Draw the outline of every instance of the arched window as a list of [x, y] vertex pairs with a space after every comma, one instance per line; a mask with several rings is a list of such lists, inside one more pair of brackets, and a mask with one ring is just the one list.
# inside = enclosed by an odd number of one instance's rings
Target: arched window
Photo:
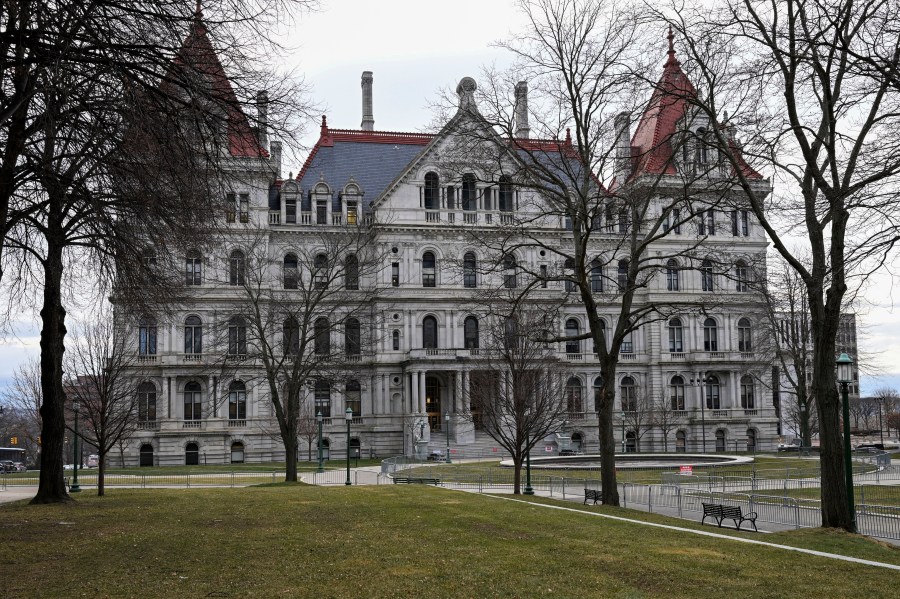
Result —
[[231, 252], [229, 259], [229, 284], [233, 286], [241, 286], [245, 284], [245, 277], [246, 261], [244, 253], [239, 250], [235, 250]]
[[506, 254], [503, 259], [504, 281], [504, 287], [508, 289], [513, 289], [517, 287], [517, 265], [515, 257], [509, 254]]
[[439, 176], [433, 172], [429, 172], [425, 174], [424, 199], [424, 205], [425, 209], [437, 210], [440, 204], [439, 198], [440, 192], [440, 187]]
[[473, 211], [477, 209], [477, 197], [476, 180], [473, 174], [465, 174], [462, 179], [462, 210], [467, 211]]
[[686, 434], [684, 430], [680, 430], [676, 432], [676, 452], [686, 452]]
[[231, 463], [244, 463], [244, 447], [243, 443], [236, 441], [231, 444]]
[[315, 384], [314, 389], [314, 399], [316, 414], [320, 414], [326, 418], [330, 418], [331, 414], [331, 390], [329, 382], [322, 379], [318, 379]]
[[707, 377], [705, 384], [706, 396], [706, 408], [709, 409], [717, 410], [721, 409], [720, 394], [720, 383], [718, 377], [714, 375], [711, 375]]
[[436, 287], [436, 262], [435, 253], [428, 251], [422, 255], [422, 287]]
[[683, 327], [681, 319], [676, 317], [671, 319], [668, 324], [669, 334], [669, 351], [673, 353], [680, 353], [684, 351], [683, 340]]
[[298, 287], [299, 274], [298, 267], [298, 260], [296, 254], [290, 253], [285, 256], [283, 262], [283, 285], [285, 289], [297, 289]]
[[755, 409], [754, 390], [754, 385], [752, 377], [748, 375], [744, 375], [740, 380], [740, 395], [741, 407], [745, 409]]
[[185, 447], [185, 465], [191, 466], [192, 465], [199, 465], [199, 450], [198, 443], [188, 443]]
[[738, 329], [738, 349], [742, 352], [749, 352], [753, 351], [751, 322], [746, 318], [740, 318], [737, 325]]
[[186, 384], [184, 388], [184, 420], [189, 421], [200, 420], [202, 416], [201, 413], [201, 387], [198, 382], [192, 381]]
[[399, 330], [394, 330], [392, 334], [392, 348], [395, 352], [400, 350], [400, 334]]
[[157, 354], [157, 324], [155, 319], [149, 316], [145, 316], [140, 319], [138, 324], [139, 328], [139, 344], [138, 353], [142, 356], [152, 356]]
[[354, 255], [350, 254], [345, 259], [345, 288], [349, 290], [359, 290], [359, 267], [358, 258]]
[[474, 349], [479, 348], [479, 326], [478, 319], [473, 316], [467, 316], [464, 321], [464, 348], [469, 349]]
[[683, 377], [676, 375], [671, 378], [669, 387], [670, 395], [670, 401], [671, 409], [677, 411], [681, 411], [685, 410], [685, 383]]
[[500, 212], [512, 212], [514, 209], [514, 202], [513, 187], [511, 179], [507, 176], [500, 176], [499, 181], [498, 208]]
[[602, 376], [598, 376], [593, 380], [594, 402], [594, 410], [599, 412], [601, 401], [601, 396], [603, 380]]
[[623, 259], [618, 262], [617, 278], [618, 288], [619, 292], [624, 292], [626, 290], [628, 283], [628, 278], [629, 264], [628, 260]]
[[319, 317], [314, 324], [314, 353], [320, 355], [326, 355], [330, 354], [330, 328], [328, 319], [324, 317]]
[[725, 452], [727, 447], [726, 442], [726, 430], [720, 429], [716, 431], [715, 436], [716, 452]]
[[187, 252], [185, 265], [186, 285], [193, 286], [202, 284], [202, 258], [199, 252], [195, 250]]
[[361, 388], [360, 383], [356, 380], [351, 380], [347, 382], [345, 392], [345, 398], [346, 408], [349, 408], [352, 412], [352, 417], [357, 418], [361, 417]]
[[564, 262], [565, 291], [570, 292], [574, 292], [576, 287], [575, 276], [575, 259], [570, 257], [565, 259]]
[[622, 406], [622, 410], [628, 412], [636, 411], [637, 407], [636, 388], [635, 382], [633, 378], [629, 376], [626, 376], [621, 379], [620, 386], [620, 391]]
[[713, 266], [710, 260], [707, 259], [702, 261], [700, 270], [701, 278], [701, 284], [702, 290], [710, 292], [714, 290], [714, 279]]
[[464, 255], [463, 262], [463, 283], [465, 288], [476, 288], [477, 284], [477, 260], [475, 254], [472, 252], [468, 252]]
[[506, 318], [504, 325], [504, 349], [508, 350], [519, 348], [519, 326], [518, 321], [515, 315], [513, 315]]
[[314, 257], [313, 266], [313, 273], [314, 287], [317, 289], [323, 289], [327, 288], [329, 275], [328, 270], [328, 257], [324, 254], [320, 253]]
[[437, 321], [434, 316], [428, 315], [423, 320], [423, 348], [428, 349], [436, 349], [438, 346], [438, 330]]
[[582, 385], [579, 379], [575, 377], [572, 377], [568, 379], [566, 386], [566, 391], [567, 409], [569, 413], [575, 414], [583, 412]]
[[673, 259], [669, 259], [666, 264], [666, 282], [668, 291], [678, 291], [680, 287], [678, 263]]
[[747, 447], [747, 452], [755, 452], [756, 447], [757, 433], [756, 429], [749, 428], [746, 432], [747, 437], [746, 441]]
[[150, 443], [146, 443], [141, 445], [140, 449], [139, 466], [142, 467], [150, 467], [154, 466], [154, 452], [153, 447]]
[[241, 381], [232, 381], [229, 386], [229, 420], [233, 421], [238, 420], [246, 420], [246, 385]]
[[238, 316], [234, 316], [228, 322], [228, 354], [232, 356], [247, 355], [246, 325], [244, 319]]
[[202, 323], [199, 317], [193, 315], [187, 317], [185, 321], [184, 346], [184, 350], [185, 354], [202, 354]]
[[704, 343], [704, 351], [713, 352], [718, 352], [718, 339], [717, 324], [714, 318], [706, 318], [703, 325]]
[[591, 289], [592, 293], [601, 293], [604, 291], [603, 278], [603, 271], [602, 264], [599, 259], [594, 259], [591, 263], [590, 279]]
[[735, 270], [736, 290], [739, 292], [748, 292], [750, 289], [750, 281], [749, 268], [744, 260], [740, 260], [736, 262]]
[[299, 325], [297, 321], [294, 317], [290, 316], [284, 320], [283, 327], [283, 352], [287, 355], [295, 355], [299, 353]]
[[695, 143], [695, 160], [699, 165], [707, 164], [708, 160], [708, 148], [705, 141], [706, 129], [701, 127], [696, 130], [697, 136]]
[[359, 320], [355, 318], [349, 318], [345, 324], [345, 351], [347, 356], [358, 356], [361, 352], [361, 329]]
[[138, 386], [137, 390], [138, 416], [140, 422], [156, 422], [156, 388], [154, 384], [146, 380]]
[[620, 352], [624, 354], [630, 354], [634, 353], [634, 348], [633, 335], [634, 331], [629, 331], [622, 337], [622, 342], [620, 348]]
[[[580, 335], [580, 327], [578, 321], [575, 319], [568, 319], [566, 322], [565, 333], [567, 337], [572, 337]], [[567, 354], [581, 354], [581, 341], [577, 339], [568, 339], [565, 344], [565, 350]]]

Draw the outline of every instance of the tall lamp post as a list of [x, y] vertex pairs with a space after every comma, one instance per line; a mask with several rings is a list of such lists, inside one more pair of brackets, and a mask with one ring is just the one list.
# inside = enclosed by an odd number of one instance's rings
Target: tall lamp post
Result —
[[526, 470], [526, 483], [524, 491], [524, 495], [534, 495], [534, 491], [531, 482], [530, 451], [530, 439], [529, 428], [531, 423], [530, 419], [531, 414], [530, 410], [525, 412], [526, 424], [526, 439], [525, 448]]
[[879, 409], [879, 414], [878, 412], [879, 420], [879, 429], [881, 448], [883, 451], [884, 447], [884, 432], [882, 418], [882, 410], [884, 401], [884, 397], [881, 397], [877, 399]]
[[852, 360], [846, 353], [842, 353], [836, 361], [837, 369], [837, 379], [841, 386], [842, 401], [844, 444], [844, 460], [848, 507], [850, 515], [850, 532], [857, 533], [854, 500], [853, 473], [852, 468], [850, 434], [849, 387], [852, 377]]
[[345, 412], [345, 419], [347, 427], [347, 457], [346, 468], [347, 476], [345, 484], [347, 486], [351, 485], [350, 472], [350, 434], [351, 422], [353, 418], [353, 413], [352, 409], [348, 407]]
[[445, 463], [451, 463], [450, 452], [450, 444], [449, 440], [450, 426], [450, 414], [448, 410], [445, 414], [445, 422], [446, 446], [446, 456]]
[[623, 454], [627, 452], [626, 438], [625, 425], [625, 419], [626, 415], [625, 411], [621, 411], [621, 426], [622, 448], [622, 452]]
[[323, 416], [320, 410], [316, 415], [316, 419], [318, 427], [318, 461], [317, 472], [320, 473], [324, 472], [323, 463], [322, 431], [323, 421]]
[[77, 400], [73, 402], [73, 408], [75, 417], [74, 422], [74, 449], [73, 456], [74, 468], [73, 481], [70, 487], [70, 493], [76, 493], [81, 491], [78, 481], [78, 471], [80, 459], [79, 456], [79, 416], [80, 404]]
[[706, 439], [705, 416], [705, 400], [706, 402], [705, 391], [706, 391], [704, 387], [707, 381], [705, 374], [699, 372], [692, 381], [697, 384], [699, 391], [700, 398], [701, 422], [702, 446], [702, 453], [706, 453]]

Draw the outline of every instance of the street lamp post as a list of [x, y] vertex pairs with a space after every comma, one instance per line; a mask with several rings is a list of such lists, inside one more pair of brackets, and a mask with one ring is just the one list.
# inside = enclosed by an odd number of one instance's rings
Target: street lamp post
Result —
[[78, 431], [79, 427], [79, 416], [80, 404], [77, 400], [73, 402], [73, 408], [75, 417], [74, 422], [74, 453], [73, 457], [74, 467], [73, 481], [70, 487], [70, 493], [76, 493], [81, 491], [78, 481], [79, 455], [79, 435]]
[[879, 429], [881, 448], [883, 451], [884, 447], [884, 434], [882, 418], [882, 409], [884, 401], [884, 397], [880, 398], [877, 398], [879, 409]]
[[701, 424], [702, 446], [702, 453], [706, 453], [706, 439], [705, 416], [705, 402], [706, 400], [704, 392], [705, 392], [704, 386], [707, 380], [705, 375], [700, 373], [694, 376], [696, 378], [691, 381], [697, 384], [699, 391], [699, 399], [701, 414]]
[[530, 409], [525, 412], [526, 436], [525, 448], [526, 470], [526, 483], [524, 491], [524, 495], [534, 495], [534, 491], [531, 482], [530, 453], [530, 436], [528, 427], [531, 425], [531, 412]]
[[847, 498], [850, 517], [850, 532], [857, 533], [854, 500], [853, 473], [852, 468], [850, 434], [849, 391], [849, 384], [852, 379], [852, 360], [846, 353], [842, 353], [836, 361], [837, 369], [837, 379], [841, 386], [842, 400], [844, 444], [844, 460]]
[[626, 453], [627, 449], [626, 443], [625, 420], [626, 413], [623, 410], [621, 413], [621, 426], [622, 448], [622, 454]]
[[352, 409], [348, 407], [345, 412], [345, 417], [347, 428], [347, 459], [346, 468], [347, 476], [345, 484], [347, 486], [351, 485], [350, 472], [350, 434], [351, 422], [353, 417], [353, 413]]
[[450, 452], [450, 443], [449, 439], [450, 427], [450, 415], [449, 411], [445, 412], [445, 416], [446, 432], [445, 430], [446, 438], [446, 456], [445, 463], [451, 463]]
[[324, 472], [323, 463], [322, 431], [323, 421], [323, 416], [319, 410], [316, 415], [316, 419], [318, 427], [318, 461], [317, 472], [320, 473]]

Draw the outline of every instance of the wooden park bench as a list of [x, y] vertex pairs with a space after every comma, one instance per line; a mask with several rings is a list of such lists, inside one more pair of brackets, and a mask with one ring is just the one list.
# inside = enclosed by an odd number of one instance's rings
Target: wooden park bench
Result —
[[600, 490], [597, 490], [585, 488], [584, 491], [585, 497], [584, 502], [585, 506], [589, 500], [592, 500], [595, 506], [599, 500], [602, 504], [602, 495]]
[[407, 477], [393, 477], [393, 484], [420, 484], [441, 485], [441, 480], [437, 478], [408, 477]]
[[742, 514], [742, 509], [738, 506], [730, 506], [719, 504], [714, 504], [702, 503], [703, 509], [703, 517], [700, 523], [704, 523], [706, 517], [708, 516], [713, 518], [717, 521], [718, 527], [721, 527], [724, 519], [732, 519], [738, 531], [743, 521], [749, 521], [753, 526], [754, 530], [758, 532], [755, 522], [757, 518], [756, 512], [751, 512], [747, 514]]

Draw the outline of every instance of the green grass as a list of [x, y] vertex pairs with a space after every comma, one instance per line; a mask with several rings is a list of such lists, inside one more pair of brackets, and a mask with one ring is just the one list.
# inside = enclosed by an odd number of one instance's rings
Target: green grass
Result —
[[[896, 506], [900, 507], [900, 485], [855, 485], [855, 501], [859, 504], [863, 503], [870, 504], [888, 506]], [[788, 489], [786, 494], [791, 497], [806, 499], [820, 499], [820, 488], [805, 488], [803, 489]]]
[[[332, 597], [712, 597], [811, 597], [823, 594], [839, 597], [896, 597], [898, 572], [631, 524], [434, 488], [378, 487], [325, 488], [282, 484], [241, 489], [165, 490], [116, 490], [104, 498], [83, 496], [73, 505], [29, 506], [22, 502], [0, 505], [0, 561], [3, 565], [3, 595], [11, 597], [99, 596]], [[851, 535], [819, 530], [752, 536], [763, 541], [777, 541], [900, 564], [900, 550]], [[698, 525], [620, 509], [599, 507], [589, 510], [692, 527]]]

